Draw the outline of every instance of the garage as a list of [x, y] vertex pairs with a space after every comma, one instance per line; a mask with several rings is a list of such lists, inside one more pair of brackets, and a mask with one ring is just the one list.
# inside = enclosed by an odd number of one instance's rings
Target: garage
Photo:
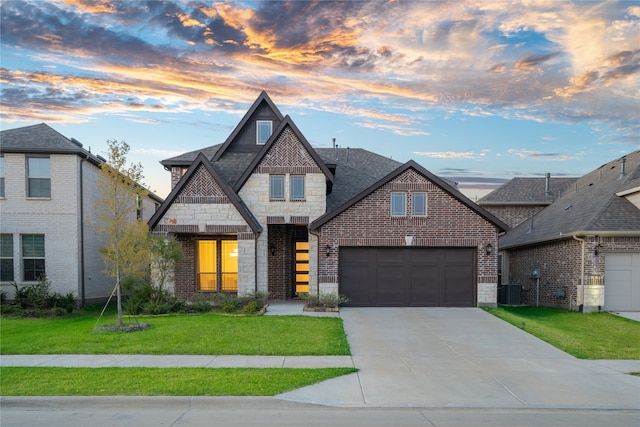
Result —
[[476, 307], [476, 285], [475, 248], [372, 247], [340, 247], [339, 256], [339, 292], [351, 300], [344, 306], [367, 307], [399, 306], [404, 307]]
[[640, 254], [636, 253], [628, 253], [624, 254], [607, 254], [605, 258], [605, 310], [610, 311], [640, 311]]

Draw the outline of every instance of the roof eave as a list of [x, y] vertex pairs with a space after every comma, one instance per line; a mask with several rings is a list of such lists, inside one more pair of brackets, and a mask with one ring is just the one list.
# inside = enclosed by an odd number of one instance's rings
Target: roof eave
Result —
[[640, 237], [640, 231], [634, 230], [583, 230], [551, 236], [550, 236], [520, 243], [511, 244], [506, 246], [499, 246], [499, 250], [505, 250], [524, 247], [532, 246], [559, 240], [570, 239], [574, 237], [598, 236], [603, 237]]

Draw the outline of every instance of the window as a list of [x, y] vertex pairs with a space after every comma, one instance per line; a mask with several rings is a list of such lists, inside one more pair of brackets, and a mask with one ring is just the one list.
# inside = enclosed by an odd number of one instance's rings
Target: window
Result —
[[290, 175], [290, 199], [301, 200], [305, 198], [305, 175]]
[[5, 166], [4, 157], [0, 156], [0, 198], [4, 198], [5, 196]]
[[211, 239], [197, 241], [197, 277], [198, 289], [202, 291], [214, 291], [212, 292], [227, 291], [236, 292], [238, 285], [238, 245], [237, 240], [225, 239]]
[[256, 142], [259, 146], [265, 144], [271, 135], [272, 131], [272, 121], [264, 121], [258, 120], [256, 123], [257, 132], [256, 130]]
[[28, 176], [27, 181], [27, 197], [40, 198], [47, 198], [51, 197], [50, 166], [50, 159], [41, 157], [29, 157], [27, 160], [27, 172]]
[[0, 281], [7, 282], [14, 281], [13, 247], [13, 234], [0, 234]]
[[284, 189], [284, 175], [270, 175], [270, 192], [269, 194], [270, 200], [285, 200]]
[[426, 216], [426, 193], [422, 192], [417, 192], [415, 193], [411, 193], [411, 216]]
[[406, 193], [402, 192], [391, 192], [391, 216], [406, 216]]
[[45, 273], [45, 242], [44, 235], [22, 235], [22, 252], [23, 274], [23, 280], [28, 281], [38, 281]]

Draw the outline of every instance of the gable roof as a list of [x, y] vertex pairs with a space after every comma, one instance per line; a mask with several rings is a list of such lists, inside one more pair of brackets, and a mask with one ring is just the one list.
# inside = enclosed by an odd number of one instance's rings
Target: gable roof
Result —
[[272, 134], [260, 151], [252, 160], [244, 170], [243, 174], [239, 178], [234, 185], [234, 191], [239, 191], [249, 178], [255, 169], [266, 155], [285, 128], [289, 127], [308, 153], [310, 154], [314, 161], [322, 171], [329, 182], [333, 181], [333, 175], [315, 150], [311, 146], [294, 123], [288, 114], [282, 121], [276, 130]]
[[546, 195], [546, 178], [514, 178], [480, 199], [477, 203], [482, 206], [529, 205], [549, 205], [566, 191], [570, 186], [576, 182], [578, 178], [565, 178], [549, 177], [549, 189], [551, 194]]
[[187, 171], [148, 222], [150, 228], [153, 229], [168, 210], [189, 180], [199, 167], [202, 165], [211, 175], [224, 193], [251, 228], [253, 232], [257, 234], [262, 232], [262, 228], [258, 222], [238, 195], [229, 187], [215, 170], [206, 156], [201, 152], [189, 167]]
[[[599, 234], [640, 235], [640, 210], [627, 199], [616, 194], [625, 192], [634, 188], [640, 186], [640, 149], [618, 159], [609, 162], [578, 179], [552, 204], [533, 216], [533, 229], [530, 221], [526, 221], [502, 236], [499, 242], [501, 248], [510, 248], [561, 239], [570, 238], [575, 235], [595, 235]], [[624, 158], [625, 174], [621, 175]]]
[[214, 161], [218, 161], [226, 151], [227, 149], [249, 122], [254, 114], [263, 102], [266, 103], [276, 116], [280, 122], [284, 117], [268, 95], [267, 92], [263, 90], [246, 113], [242, 119], [219, 149], [216, 152], [211, 160]]
[[346, 202], [337, 208], [322, 215], [310, 224], [309, 228], [313, 230], [318, 230], [325, 224], [359, 202], [379, 188], [393, 180], [411, 168], [422, 175], [446, 193], [453, 197], [483, 218], [495, 225], [498, 230], [503, 232], [509, 229], [507, 225], [487, 211], [473, 202], [442, 179], [433, 174], [414, 161], [410, 160], [374, 183]]

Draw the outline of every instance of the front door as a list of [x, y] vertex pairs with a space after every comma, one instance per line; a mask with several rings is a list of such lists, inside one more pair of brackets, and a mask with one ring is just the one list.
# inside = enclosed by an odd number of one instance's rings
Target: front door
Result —
[[306, 228], [296, 227], [296, 231], [294, 232], [293, 265], [294, 266], [293, 270], [294, 296], [295, 296], [301, 293], [309, 293], [309, 249], [308, 234]]

